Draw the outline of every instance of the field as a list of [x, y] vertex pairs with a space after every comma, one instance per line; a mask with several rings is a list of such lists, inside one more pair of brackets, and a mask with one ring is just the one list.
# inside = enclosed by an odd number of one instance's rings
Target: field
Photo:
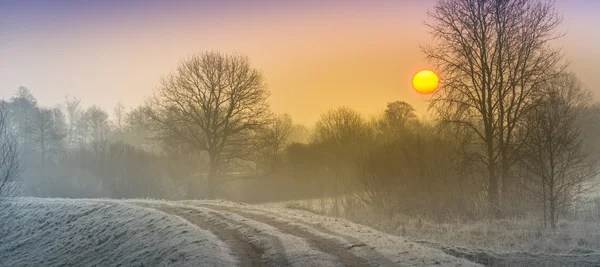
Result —
[[444, 245], [432, 241], [420, 240], [386, 233], [339, 218], [322, 216], [306, 211], [284, 208], [277, 205], [249, 205], [223, 201], [187, 201], [15, 198], [3, 203], [1, 216], [0, 261], [3, 266], [256, 266], [479, 266], [483, 265], [500, 266], [599, 266], [598, 253], [592, 252], [573, 254], [545, 254], [513, 253], [499, 254], [477, 248]]

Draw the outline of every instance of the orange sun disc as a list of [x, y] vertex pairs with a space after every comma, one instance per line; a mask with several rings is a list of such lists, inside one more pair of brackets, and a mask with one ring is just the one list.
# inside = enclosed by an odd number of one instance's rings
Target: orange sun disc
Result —
[[429, 70], [422, 70], [414, 75], [412, 83], [414, 89], [418, 92], [422, 94], [430, 94], [436, 91], [439, 85], [439, 79], [437, 75], [433, 71]]

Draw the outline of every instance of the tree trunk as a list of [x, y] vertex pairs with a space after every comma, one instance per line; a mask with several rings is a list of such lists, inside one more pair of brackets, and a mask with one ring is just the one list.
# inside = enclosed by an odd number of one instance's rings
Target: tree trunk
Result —
[[207, 178], [207, 184], [206, 197], [209, 199], [214, 199], [216, 195], [217, 185], [217, 176], [219, 165], [218, 159], [217, 158], [216, 153], [210, 153], [209, 172]]
[[545, 184], [545, 180], [542, 179], [543, 197], [542, 195], [543, 207], [543, 225], [545, 229], [547, 226], [547, 205], [546, 201], [547, 201]]
[[549, 206], [550, 204], [550, 224], [553, 230], [554, 229], [556, 228], [556, 198], [554, 195], [553, 188], [552, 185], [549, 189], [550, 201]]
[[502, 199], [502, 204], [507, 206], [505, 207], [511, 207], [511, 202], [515, 196], [513, 190], [514, 190], [512, 182], [509, 176], [509, 168], [510, 168], [507, 157], [507, 154], [504, 148], [501, 154], [501, 161], [499, 182], [499, 199]]
[[45, 145], [43, 139], [42, 140], [41, 153], [42, 159], [42, 170], [45, 170], [45, 166], [46, 152]]
[[496, 173], [496, 164], [494, 160], [494, 154], [493, 141], [492, 137], [491, 130], [489, 130], [487, 141], [488, 171], [488, 176], [489, 174], [488, 181], [489, 182], [488, 189], [488, 201], [489, 209], [491, 216], [491, 218], [495, 218], [499, 217], [499, 210], [498, 203], [499, 205], [498, 190], [498, 177]]

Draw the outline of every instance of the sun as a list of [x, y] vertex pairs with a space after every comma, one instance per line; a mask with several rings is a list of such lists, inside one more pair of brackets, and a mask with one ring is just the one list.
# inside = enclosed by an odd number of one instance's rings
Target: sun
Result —
[[418, 92], [422, 94], [430, 94], [436, 91], [439, 85], [439, 79], [437, 75], [433, 71], [429, 70], [422, 70], [414, 75], [412, 83], [414, 89]]

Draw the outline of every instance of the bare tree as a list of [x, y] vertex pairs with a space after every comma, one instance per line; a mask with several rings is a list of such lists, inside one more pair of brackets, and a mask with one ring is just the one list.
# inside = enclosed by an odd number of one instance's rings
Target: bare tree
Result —
[[415, 109], [409, 104], [403, 101], [397, 101], [388, 103], [385, 112], [385, 119], [395, 126], [400, 127], [409, 127], [413, 124], [417, 122], [417, 117], [415, 114]]
[[435, 129], [428, 129], [428, 131], [409, 133], [396, 140], [375, 146], [369, 152], [362, 155], [357, 162], [357, 170], [356, 174], [358, 191], [357, 198], [361, 201], [375, 209], [386, 214], [398, 213], [416, 215], [426, 215], [439, 221], [447, 218], [450, 211], [455, 216], [465, 215], [473, 205], [461, 206], [461, 198], [466, 191], [461, 190], [461, 175], [458, 175], [455, 165], [459, 165], [459, 159], [455, 154], [452, 142], [432, 133]]
[[19, 160], [19, 152], [16, 139], [8, 124], [8, 110], [4, 101], [0, 105], [0, 200], [5, 197], [13, 195], [14, 191], [16, 190], [18, 185], [17, 183], [22, 170]]
[[292, 132], [290, 133], [289, 140], [290, 143], [303, 143], [305, 144], [309, 142], [310, 136], [310, 132], [308, 128], [305, 125], [301, 124], [295, 124], [292, 128]]
[[388, 105], [381, 119], [375, 121], [378, 138], [381, 141], [391, 141], [401, 137], [403, 134], [407, 134], [407, 131], [413, 129], [419, 123], [413, 107], [408, 103], [401, 101], [397, 101], [386, 104]]
[[313, 141], [317, 143], [330, 143], [338, 145], [349, 145], [357, 141], [363, 141], [369, 137], [369, 129], [365, 121], [359, 113], [349, 108], [341, 107], [329, 111], [322, 115], [320, 119], [315, 125], [315, 129], [313, 137]]
[[60, 127], [64, 126], [64, 121], [60, 122], [56, 121], [64, 118], [59, 109], [41, 108], [37, 108], [36, 113], [31, 124], [29, 124], [26, 134], [30, 143], [39, 149], [39, 151], [41, 158], [41, 164], [42, 168], [45, 168], [46, 162], [50, 155], [49, 151], [54, 151], [59, 150], [66, 135]]
[[95, 105], [89, 107], [83, 115], [80, 121], [81, 123], [82, 133], [86, 136], [91, 139], [90, 141], [94, 143], [106, 140], [110, 131], [109, 117], [108, 113], [99, 107]]
[[52, 126], [55, 140], [54, 144], [51, 148], [51, 152], [56, 156], [66, 156], [66, 149], [65, 151], [66, 146], [65, 139], [68, 133], [68, 128], [66, 120], [65, 115], [59, 105], [57, 107], [50, 109], [52, 110], [53, 124]]
[[[315, 125], [313, 141], [316, 145], [321, 147], [322, 164], [326, 170], [326, 179], [319, 185], [329, 191], [324, 193], [334, 197], [332, 211], [337, 215], [341, 210], [342, 206], [349, 203], [353, 200], [346, 196], [356, 188], [354, 185], [354, 166], [359, 155], [371, 145], [371, 130], [366, 122], [359, 113], [349, 108], [341, 107], [329, 111], [322, 115]], [[322, 195], [321, 201], [323, 201], [325, 195]]]
[[536, 192], [543, 207], [544, 224], [549, 221], [551, 227], [555, 229], [559, 211], [573, 204], [577, 199], [594, 187], [590, 180], [597, 174], [596, 165], [583, 146], [583, 138], [578, 120], [591, 98], [591, 93], [582, 86], [573, 74], [565, 74], [547, 84], [547, 93], [540, 104], [527, 116], [527, 124], [529, 129], [530, 137], [527, 147], [527, 153], [523, 161], [525, 168], [529, 171], [533, 184], [532, 192]]
[[134, 139], [129, 142], [133, 145], [147, 150], [151, 149], [150, 137], [151, 125], [151, 119], [147, 115], [144, 107], [139, 107], [132, 110], [124, 116], [124, 130]]
[[153, 99], [149, 102], [148, 114], [155, 122], [162, 137], [180, 140], [198, 150], [206, 151], [209, 155], [208, 188], [207, 197], [212, 198], [215, 194], [217, 183], [217, 175], [221, 165], [229, 161], [245, 157], [248, 151], [244, 149], [250, 142], [250, 132], [255, 131], [269, 122], [270, 113], [267, 101], [269, 93], [262, 74], [259, 70], [252, 68], [249, 59], [245, 56], [236, 54], [228, 55], [215, 52], [206, 52], [191, 57], [183, 61], [176, 71], [163, 79], [161, 85], [157, 90]]
[[67, 143], [70, 145], [76, 144], [77, 134], [76, 134], [78, 123], [81, 117], [81, 110], [80, 106], [81, 100], [74, 97], [71, 99], [66, 95], [65, 100], [67, 115], [68, 130], [67, 133]]
[[476, 138], [471, 143], [479, 145], [477, 161], [487, 169], [488, 183], [487, 195], [490, 209], [495, 216], [499, 214], [499, 200], [503, 193], [508, 194], [510, 183], [510, 168], [518, 158], [517, 152], [524, 143], [524, 138], [517, 138], [516, 133], [525, 114], [535, 106], [535, 102], [541, 92], [540, 85], [553, 77], [564, 68], [561, 50], [550, 48], [550, 42], [562, 35], [555, 31], [563, 19], [556, 12], [552, 2], [523, 0], [490, 1], [484, 0], [440, 0], [435, 8], [429, 15], [431, 21], [427, 24], [435, 41], [435, 45], [423, 47], [423, 51], [440, 72], [442, 80], [442, 88], [433, 97], [431, 106], [439, 115], [443, 122], [456, 124], [471, 130]]
[[267, 160], [270, 164], [271, 170], [279, 164], [279, 155], [285, 147], [293, 130], [293, 125], [291, 117], [287, 114], [276, 116], [276, 117], [271, 123], [266, 125], [257, 131], [257, 135], [256, 150], [259, 155], [257, 155], [257, 166]]
[[113, 111], [115, 116], [115, 126], [117, 131], [122, 132], [123, 130], [123, 124], [125, 117], [125, 107], [120, 100], [115, 106]]
[[17, 90], [8, 105], [11, 114], [10, 116], [10, 120], [16, 130], [18, 134], [16, 137], [21, 144], [26, 144], [26, 133], [35, 116], [37, 109], [37, 101], [30, 91], [30, 90], [25, 87], [21, 86]]

